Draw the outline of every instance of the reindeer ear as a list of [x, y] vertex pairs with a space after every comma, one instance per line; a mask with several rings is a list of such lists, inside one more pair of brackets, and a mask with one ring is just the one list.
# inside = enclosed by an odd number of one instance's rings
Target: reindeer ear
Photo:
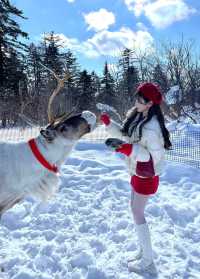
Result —
[[50, 142], [54, 140], [56, 136], [56, 134], [55, 130], [47, 129], [42, 129], [41, 131], [40, 129], [40, 134], [45, 137], [46, 140]]

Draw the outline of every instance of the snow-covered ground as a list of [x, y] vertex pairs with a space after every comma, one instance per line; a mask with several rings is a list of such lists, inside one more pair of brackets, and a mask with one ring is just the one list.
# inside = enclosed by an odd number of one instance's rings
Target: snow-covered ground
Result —
[[[0, 278], [25, 279], [103, 279], [156, 278], [127, 273], [127, 257], [135, 250], [137, 241], [129, 204], [130, 198], [129, 178], [121, 155], [110, 152], [103, 144], [91, 143], [85, 141], [79, 143], [62, 169], [61, 185], [56, 197], [46, 204], [39, 204], [29, 198], [3, 215], [1, 222], [0, 235], [0, 265], [2, 270]], [[168, 162], [165, 171], [161, 177], [161, 182], [158, 192], [150, 200], [146, 209], [146, 217], [150, 226], [154, 251], [154, 256], [158, 271], [158, 278], [185, 279], [200, 278], [200, 218], [199, 214], [200, 208], [200, 170], [184, 165]]]

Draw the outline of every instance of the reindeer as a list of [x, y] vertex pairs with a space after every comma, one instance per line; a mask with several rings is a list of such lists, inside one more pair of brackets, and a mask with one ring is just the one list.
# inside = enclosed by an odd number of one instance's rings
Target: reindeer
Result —
[[74, 146], [80, 138], [94, 129], [96, 125], [96, 117], [91, 111], [84, 111], [78, 114], [65, 114], [59, 117], [54, 117], [51, 108], [53, 100], [60, 90], [60, 89], [64, 87], [64, 82], [69, 79], [69, 74], [66, 74], [64, 78], [59, 78], [55, 73], [51, 71], [57, 80], [57, 86], [50, 97], [48, 105], [48, 116], [49, 124], [44, 128], [40, 130], [40, 134], [36, 137], [26, 142], [25, 141], [17, 143], [0, 142], [0, 218], [3, 213], [28, 196], [32, 196], [40, 199], [46, 201], [57, 191], [59, 183], [59, 170]]

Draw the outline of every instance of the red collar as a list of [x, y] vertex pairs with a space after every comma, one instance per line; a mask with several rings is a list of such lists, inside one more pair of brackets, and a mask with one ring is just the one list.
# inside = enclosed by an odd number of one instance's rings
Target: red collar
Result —
[[34, 154], [36, 158], [44, 167], [50, 171], [55, 172], [53, 173], [58, 173], [58, 169], [56, 165], [51, 165], [43, 156], [39, 150], [36, 143], [35, 139], [32, 139], [28, 141], [28, 144], [31, 149], [32, 153]]

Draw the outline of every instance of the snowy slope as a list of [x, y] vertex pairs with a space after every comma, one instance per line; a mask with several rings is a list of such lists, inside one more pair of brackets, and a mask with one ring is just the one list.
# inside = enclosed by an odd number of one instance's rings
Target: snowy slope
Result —
[[[96, 144], [81, 142], [63, 167], [62, 182], [60, 189], [55, 198], [46, 204], [39, 204], [29, 199], [9, 211], [2, 217], [0, 233], [0, 266], [4, 271], [0, 273], [0, 278], [25, 279], [115, 279], [142, 278], [135, 274], [129, 274], [127, 270], [127, 258], [136, 247], [136, 237], [129, 204], [130, 196], [129, 178], [122, 157], [111, 152], [102, 144]], [[200, 170], [170, 162], [161, 178], [159, 190], [150, 200], [146, 210], [146, 216], [150, 226], [154, 251], [154, 257], [158, 268], [159, 278], [177, 278], [184, 279], [200, 278], [200, 267], [199, 263], [200, 255], [199, 245], [200, 241], [200, 218], [199, 214], [200, 206]]]

